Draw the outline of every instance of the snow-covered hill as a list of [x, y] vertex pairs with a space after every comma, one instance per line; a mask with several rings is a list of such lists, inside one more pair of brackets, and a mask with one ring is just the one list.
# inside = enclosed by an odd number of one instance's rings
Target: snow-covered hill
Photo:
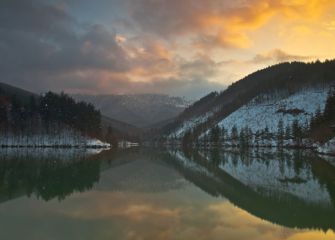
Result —
[[174, 131], [167, 137], [172, 138], [182, 138], [186, 132], [191, 130], [199, 124], [203, 123], [207, 121], [209, 117], [210, 117], [214, 114], [211, 112], [209, 112], [202, 116], [192, 118], [192, 119], [185, 121]]
[[266, 96], [259, 96], [255, 98], [246, 105], [243, 106], [218, 123], [218, 127], [230, 130], [235, 125], [238, 131], [245, 127], [249, 127], [253, 133], [263, 130], [267, 127], [271, 133], [276, 133], [278, 129], [278, 121], [283, 120], [284, 128], [287, 126], [291, 126], [294, 120], [297, 120], [301, 126], [308, 124], [313, 114], [315, 114], [318, 108], [323, 111], [327, 97], [327, 94], [330, 88], [309, 88], [288, 96], [284, 93], [274, 96], [276, 97]]
[[[238, 132], [243, 128], [248, 127], [254, 134], [267, 128], [269, 132], [275, 134], [278, 130], [278, 122], [282, 120], [284, 129], [288, 126], [292, 126], [293, 122], [297, 120], [300, 126], [307, 127], [311, 118], [318, 110], [323, 111], [325, 106], [329, 87], [323, 87], [315, 87], [301, 90], [293, 94], [289, 94], [286, 92], [281, 92], [269, 95], [259, 95], [246, 104], [239, 108], [223, 119], [222, 119], [216, 124], [222, 129], [226, 129], [230, 135], [232, 127], [236, 127]], [[203, 115], [195, 117], [185, 121], [176, 129], [168, 135], [168, 138], [182, 138], [186, 132], [191, 130], [200, 124], [206, 122], [208, 118], [214, 114], [216, 110], [215, 109]], [[214, 126], [209, 126], [209, 128], [199, 136], [202, 138], [210, 133], [210, 129]]]

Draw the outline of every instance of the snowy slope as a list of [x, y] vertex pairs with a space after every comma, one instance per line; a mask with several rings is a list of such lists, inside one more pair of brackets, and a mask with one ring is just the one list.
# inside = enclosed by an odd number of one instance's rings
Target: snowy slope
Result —
[[[319, 108], [323, 111], [327, 97], [328, 88], [311, 88], [309, 89], [303, 90], [290, 96], [287, 96], [282, 98], [278, 97], [271, 99], [259, 102], [260, 96], [254, 99], [246, 105], [240, 108], [218, 123], [219, 127], [223, 127], [229, 130], [234, 126], [239, 130], [244, 127], [249, 127], [253, 132], [260, 131], [267, 127], [268, 127], [270, 132], [274, 133], [277, 132], [278, 123], [282, 118], [285, 128], [288, 124], [290, 127], [296, 118], [301, 126], [302, 126], [309, 122], [311, 117], [317, 110]], [[300, 110], [302, 113], [295, 114], [287, 113], [291, 110]]]
[[[287, 126], [292, 126], [293, 120], [298, 120], [300, 126], [305, 126], [310, 122], [311, 116], [315, 114], [318, 109], [323, 111], [327, 97], [329, 87], [316, 87], [302, 90], [291, 95], [284, 92], [273, 94], [272, 96], [268, 95], [261, 95], [256, 97], [247, 104], [241, 107], [219, 122], [218, 125], [221, 128], [225, 128], [230, 133], [231, 130], [235, 125], [239, 133], [242, 128], [249, 127], [253, 133], [264, 130], [267, 127], [270, 133], [277, 133], [278, 129], [278, 121], [283, 120], [284, 128]], [[213, 114], [216, 110], [212, 110], [203, 115], [193, 118], [182, 123], [180, 127], [168, 135], [168, 138], [182, 138], [185, 133], [198, 125], [207, 121]], [[200, 135], [200, 138], [209, 134], [209, 130]]]
[[206, 122], [208, 118], [212, 116], [213, 114], [214, 113], [210, 112], [206, 114], [205, 115], [193, 118], [189, 120], [183, 122], [181, 126], [177, 128], [174, 132], [169, 135], [168, 138], [179, 138], [183, 137], [186, 132], [193, 129], [193, 128], [199, 124]]

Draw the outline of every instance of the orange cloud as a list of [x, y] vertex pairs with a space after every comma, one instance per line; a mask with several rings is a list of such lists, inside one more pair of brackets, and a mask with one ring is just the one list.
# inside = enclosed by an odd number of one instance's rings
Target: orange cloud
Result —
[[202, 48], [222, 47], [227, 48], [244, 48], [252, 46], [249, 34], [261, 28], [271, 21], [274, 17], [278, 17], [283, 24], [291, 23], [291, 21], [295, 21], [310, 22], [317, 21], [325, 15], [331, 8], [335, 6], [335, 1], [329, 0], [268, 0], [254, 0], [237, 3], [230, 3], [230, 1], [208, 0], [209, 1], [195, 0], [196, 1], [187, 0], [182, 2], [174, 0], [161, 0], [157, 1], [139, 0], [135, 2], [142, 4], [134, 6], [133, 12], [139, 26], [145, 30], [162, 36], [181, 35], [196, 35], [196, 46]]

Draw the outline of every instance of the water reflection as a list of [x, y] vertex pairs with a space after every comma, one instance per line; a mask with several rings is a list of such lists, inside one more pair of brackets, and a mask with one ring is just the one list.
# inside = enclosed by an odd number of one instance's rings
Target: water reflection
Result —
[[188, 179], [208, 193], [214, 196], [222, 196], [228, 198], [232, 203], [254, 215], [266, 220], [288, 227], [323, 229], [335, 229], [335, 167], [327, 162], [308, 152], [294, 151], [272, 152], [268, 150], [243, 152], [237, 151], [224, 151], [214, 150], [210, 152], [194, 152], [170, 151], [175, 167]]
[[33, 195], [46, 201], [56, 198], [61, 201], [67, 196], [75, 192], [82, 192], [91, 189], [99, 180], [102, 163], [103, 154], [95, 150], [71, 149], [63, 150], [65, 149], [12, 149], [1, 149], [0, 156], [0, 201], [2, 202], [24, 195], [30, 196]]
[[30, 151], [21, 149], [16, 151], [2, 150], [0, 157], [0, 239], [7, 239], [97, 239], [258, 239], [274, 240], [283, 239], [335, 239], [334, 231], [326, 231], [335, 227], [334, 195], [335, 175], [335, 167], [326, 161], [306, 152], [286, 151], [282, 152], [260, 151], [241, 152], [216, 150], [201, 152], [174, 150], [166, 150], [131, 149], [124, 151], [107, 151], [95, 153], [78, 150], [42, 150]]

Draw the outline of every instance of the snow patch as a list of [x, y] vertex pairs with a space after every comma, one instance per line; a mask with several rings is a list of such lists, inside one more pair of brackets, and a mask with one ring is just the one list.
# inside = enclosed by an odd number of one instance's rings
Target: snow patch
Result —
[[320, 145], [317, 147], [317, 151], [322, 154], [324, 154], [335, 155], [335, 138], [334, 138], [322, 145]]
[[259, 96], [240, 108], [218, 123], [219, 128], [223, 127], [229, 130], [234, 126], [239, 130], [245, 127], [249, 127], [254, 133], [263, 130], [266, 126], [271, 133], [277, 133], [278, 121], [283, 120], [284, 126], [291, 126], [294, 120], [298, 120], [299, 124], [302, 126], [309, 123], [311, 117], [317, 110], [319, 108], [323, 111], [327, 98], [328, 88], [310, 88], [312, 89], [307, 89], [286, 97], [279, 99], [270, 99], [262, 102], [256, 101], [261, 97]]

